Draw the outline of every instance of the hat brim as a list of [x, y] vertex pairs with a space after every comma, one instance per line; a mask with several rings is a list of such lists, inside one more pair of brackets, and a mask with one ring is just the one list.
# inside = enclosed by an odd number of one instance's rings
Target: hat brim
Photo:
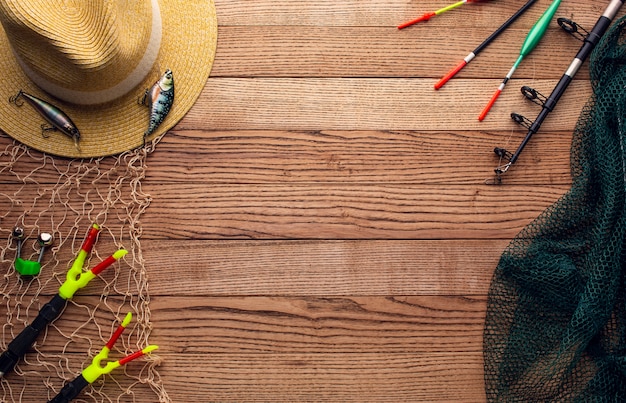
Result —
[[[217, 18], [213, 0], [196, 0], [183, 2], [159, 0], [163, 31], [163, 38], [155, 66], [142, 83], [125, 95], [106, 104], [83, 106], [67, 103], [52, 97], [35, 85], [22, 70], [15, 57], [4, 31], [0, 24], [0, 94], [5, 100], [0, 99], [0, 130], [22, 143], [37, 150], [53, 155], [72, 158], [88, 158], [115, 155], [142, 146], [144, 142], [143, 135], [149, 124], [149, 109], [137, 102], [158, 79], [166, 68], [173, 71], [175, 86], [175, 98], [171, 109], [165, 120], [146, 140], [160, 136], [173, 127], [192, 107], [205, 85], [213, 64], [217, 43]], [[67, 114], [80, 130], [80, 151], [76, 148], [73, 140], [60, 132], [52, 132], [43, 137], [41, 126], [45, 121], [34, 109], [25, 105], [20, 108], [7, 100], [21, 90], [27, 92], [51, 103]]]

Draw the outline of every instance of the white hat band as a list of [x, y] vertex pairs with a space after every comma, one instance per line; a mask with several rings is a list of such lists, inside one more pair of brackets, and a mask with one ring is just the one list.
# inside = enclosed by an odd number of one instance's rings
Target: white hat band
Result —
[[128, 93], [145, 79], [147, 75], [151, 70], [158, 56], [162, 38], [162, 20], [158, 0], [151, 0], [152, 11], [151, 32], [143, 57], [139, 61], [135, 69], [130, 72], [124, 79], [113, 86], [102, 90], [92, 91], [78, 91], [62, 87], [50, 81], [38, 74], [25, 63], [23, 61], [16, 52], [13, 52], [17, 61], [27, 76], [36, 84], [46, 92], [64, 101], [76, 104], [87, 105], [91, 105], [109, 102]]

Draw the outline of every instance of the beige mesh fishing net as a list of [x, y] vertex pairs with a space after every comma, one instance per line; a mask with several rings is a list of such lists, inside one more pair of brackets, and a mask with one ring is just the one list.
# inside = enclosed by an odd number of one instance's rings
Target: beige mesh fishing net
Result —
[[[127, 152], [119, 156], [85, 160], [76, 160], [53, 157], [37, 152], [0, 135], [0, 209], [0, 249], [2, 302], [0, 309], [2, 328], [0, 347], [4, 352], [9, 342], [37, 316], [39, 309], [55, 295], [92, 224], [98, 223], [103, 229], [84, 268], [89, 269], [120, 248], [128, 249], [129, 253], [74, 295], [59, 318], [40, 334], [30, 352], [19, 362], [14, 371], [1, 379], [0, 402], [23, 402], [46, 401], [56, 395], [65, 383], [73, 379], [86, 367], [105, 344], [127, 312], [132, 312], [133, 320], [112, 350], [109, 359], [115, 360], [148, 345], [151, 328], [146, 269], [140, 246], [142, 230], [140, 218], [150, 203], [150, 198], [142, 189], [147, 157], [154, 146]], [[101, 377], [82, 391], [77, 401], [94, 402], [132, 402], [139, 396], [155, 396], [151, 401], [170, 402], [157, 371], [159, 360], [157, 351]], [[21, 258], [37, 260], [40, 251], [36, 239], [41, 231], [54, 235], [54, 245], [43, 254], [41, 274], [30, 278], [19, 276], [14, 267], [17, 244], [12, 235], [13, 226], [23, 227], [27, 236], [22, 247]]]

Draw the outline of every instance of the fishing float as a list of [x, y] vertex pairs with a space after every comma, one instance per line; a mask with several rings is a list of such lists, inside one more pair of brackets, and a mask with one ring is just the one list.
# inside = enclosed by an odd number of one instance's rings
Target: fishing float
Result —
[[519, 56], [508, 73], [502, 81], [500, 85], [494, 93], [490, 100], [480, 114], [478, 118], [479, 121], [483, 121], [489, 112], [504, 89], [507, 83], [511, 78], [516, 70], [519, 66], [524, 58], [536, 47], [544, 35], [549, 25], [561, 2], [561, 0], [554, 0], [548, 8], [537, 21], [530, 30], [521, 48]]
[[466, 3], [477, 3], [486, 2], [490, 0], [462, 0], [455, 3], [442, 8], [437, 10], [433, 12], [426, 13], [420, 17], [416, 19], [406, 22], [402, 24], [397, 27], [399, 29], [403, 29], [419, 22], [426, 21], [430, 20], [433, 17], [441, 14], [445, 12], [456, 8]]
[[501, 34], [508, 28], [536, 2], [536, 0], [528, 0], [525, 4], [508, 19], [496, 30], [491, 34], [479, 45], [434, 85], [435, 90], [438, 90], [460, 71]]

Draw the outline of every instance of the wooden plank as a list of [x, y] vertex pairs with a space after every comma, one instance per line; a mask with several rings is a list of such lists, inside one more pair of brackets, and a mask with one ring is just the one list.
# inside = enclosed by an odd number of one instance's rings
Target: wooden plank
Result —
[[[284, 25], [307, 26], [385, 26], [395, 29], [399, 24], [440, 8], [447, 3], [436, 0], [404, 1], [385, 2], [352, 0], [338, 2], [331, 0], [323, 0], [304, 4], [291, 0], [259, 0], [252, 2], [244, 0], [216, 0], [219, 27], [228, 26]], [[450, 12], [421, 25], [423, 29], [437, 30], [447, 27], [458, 27], [458, 37], [465, 35], [467, 27], [490, 27], [494, 29], [498, 26], [522, 5], [517, 2], [498, 2], [488, 4], [466, 5], [460, 10]], [[561, 4], [557, 16], [567, 16], [582, 24], [591, 26], [601, 15], [605, 5], [585, 0], [572, 0]], [[539, 0], [524, 18], [523, 24], [528, 30], [550, 4], [550, 0]]]
[[[486, 298], [452, 297], [413, 297], [409, 296], [383, 297], [292, 297], [269, 296], [249, 297], [218, 297], [204, 296], [187, 298], [157, 297], [152, 300], [151, 308], [154, 324], [153, 341], [165, 346], [166, 353], [205, 354], [230, 354], [243, 352], [261, 354], [399, 354], [419, 348], [420, 353], [482, 352], [482, 338], [486, 304]], [[186, 337], [180, 337], [180, 328], [184, 328]]]
[[[238, 184], [229, 185], [193, 183], [160, 184], [144, 187], [154, 200], [142, 218], [143, 232], [157, 238], [184, 239], [454, 239], [509, 239], [567, 191], [569, 187], [549, 186], [507, 186], [506, 190], [490, 185], [471, 187], [456, 185], [434, 186], [422, 185], [380, 185], [362, 186], [279, 184], [274, 185]], [[32, 207], [29, 214], [33, 215], [48, 208], [45, 202]], [[0, 198], [0, 208], [9, 211], [13, 204], [5, 198]], [[68, 221], [59, 224], [59, 230], [73, 228], [74, 222]], [[79, 195], [69, 194], [68, 198], [76, 204], [80, 201]], [[10, 190], [15, 189], [15, 185], [6, 185]]]
[[[268, 399], [294, 396], [290, 390], [297, 390], [308, 395], [321, 388], [318, 393], [345, 393], [375, 380], [369, 386], [375, 394], [389, 393], [388, 389], [394, 387], [399, 394], [416, 394], [416, 399], [432, 399], [431, 394], [447, 385], [448, 391], [443, 396], [445, 401], [466, 392], [461, 382], [468, 382], [475, 387], [468, 397], [480, 398], [480, 389], [482, 327], [485, 305], [485, 298], [441, 297], [338, 297], [334, 298], [292, 297], [204, 297], [182, 298], [176, 296], [155, 298], [151, 305], [154, 332], [150, 342], [163, 346], [158, 353], [169, 394], [182, 401], [200, 401], [198, 393], [217, 393], [216, 399], [236, 399], [231, 388], [241, 382], [250, 385], [263, 381], [266, 385], [276, 383], [276, 387], [265, 390]], [[87, 340], [106, 339], [109, 332], [99, 336], [94, 326], [83, 326], [74, 338], [75, 342], [63, 344], [61, 337], [47, 337], [38, 348], [49, 357], [64, 357], [73, 364], [66, 370], [77, 373], [88, 359], [83, 351], [89, 349]], [[54, 327], [67, 334], [73, 332], [86, 319], [81, 311], [71, 305]], [[185, 389], [176, 380], [183, 373], [205, 386]], [[20, 366], [20, 371], [28, 371], [38, 366], [28, 358]], [[81, 305], [99, 304], [96, 297], [81, 297]], [[213, 387], [219, 380], [222, 386], [216, 392]], [[284, 379], [285, 371], [292, 373], [288, 380]], [[118, 372], [114, 378], [123, 378], [123, 372]], [[181, 337], [180, 329], [185, 329], [185, 337]], [[244, 395], [253, 391], [238, 391]], [[392, 368], [395, 376], [389, 376]]]
[[[334, 27], [271, 26], [231, 26], [221, 27], [219, 33], [219, 44], [211, 77], [335, 77], [403, 77], [439, 79], [491, 34], [493, 27], [479, 27], [468, 30], [458, 37], [459, 27], [448, 26], [437, 29], [411, 29], [400, 31], [376, 27]], [[572, 61], [581, 43], [569, 37], [554, 23], [548, 30], [540, 45], [528, 56], [515, 73], [515, 77], [532, 83], [535, 79], [547, 79], [558, 80]], [[512, 45], [506, 38], [524, 38], [529, 28], [513, 27], [502, 38], [495, 41], [455, 77], [455, 81], [461, 78], [502, 79], [506, 74], [519, 55], [519, 46]], [[589, 72], [586, 63], [575, 78], [581, 80], [589, 80]], [[456, 39], [453, 41], [441, 41], [442, 36]], [[457, 86], [451, 82], [444, 90]]]
[[[509, 240], [377, 241], [224, 241], [164, 241], [147, 239], [142, 243], [150, 285], [150, 294], [155, 297], [172, 295], [189, 296], [213, 295], [226, 296], [272, 295], [299, 296], [324, 296], [367, 295], [371, 296], [400, 295], [409, 296], [428, 295], [439, 296], [486, 295], [493, 271]], [[176, 281], [171, 281], [174, 274]]]
[[160, 185], [146, 190], [157, 200], [144, 215], [144, 231], [173, 239], [195, 239], [238, 238], [271, 239], [282, 238], [313, 239], [415, 239], [510, 238], [562, 195], [567, 188], [537, 186], [529, 187], [508, 186], [506, 193], [497, 187], [485, 185], [479, 188], [469, 188], [465, 186], [443, 186], [434, 188], [429, 186], [375, 185], [364, 187], [358, 186], [282, 185], [270, 186], [248, 185], [210, 185], [189, 183], [185, 184]]
[[[149, 314], [154, 326], [148, 342], [164, 347], [156, 354], [234, 354], [242, 352], [258, 354], [361, 354], [381, 353], [396, 354], [414, 350], [418, 346], [421, 353], [477, 353], [482, 351], [482, 336], [486, 305], [485, 296], [322, 296], [214, 296], [207, 292], [203, 295], [190, 296], [174, 295], [152, 297]], [[108, 340], [128, 311], [133, 312], [132, 308], [118, 308], [124, 301], [120, 298], [110, 297], [110, 310], [104, 309], [98, 296], [80, 295], [70, 302], [61, 316], [38, 338], [34, 348], [46, 357], [60, 360], [64, 355], [77, 356], [68, 368], [77, 372]], [[38, 302], [34, 302], [30, 313], [14, 312], [3, 328], [3, 349], [36, 315]], [[147, 341], [138, 339], [134, 329], [142, 318], [134, 318], [115, 352], [134, 350]], [[41, 366], [32, 359], [35, 355], [32, 351], [21, 367]], [[23, 298], [21, 312], [31, 303], [27, 298]], [[181, 337], [182, 328], [185, 336]]]
[[[432, 184], [464, 184], [475, 187], [493, 176], [493, 170], [500, 162], [492, 150], [496, 146], [515, 149], [525, 134], [520, 132], [465, 131], [460, 132], [446, 131], [324, 131], [239, 130], [229, 131], [173, 130], [166, 135], [149, 158], [145, 173], [147, 182], [258, 183], [334, 183], [370, 185], [375, 183]], [[569, 165], [572, 132], [541, 132], [530, 142], [511, 174], [505, 178], [504, 184], [570, 185], [571, 181]], [[29, 183], [28, 187], [36, 187], [35, 182], [45, 185], [56, 184], [59, 180], [59, 172], [39, 153], [33, 151], [31, 158], [25, 155], [17, 158], [10, 171], [0, 172], [0, 183]], [[55, 161], [61, 172], [68, 174], [81, 172], [83, 187], [95, 181], [97, 187], [108, 186], [97, 175], [110, 171], [115, 176], [125, 174], [125, 166], [116, 167], [114, 158], [106, 158], [79, 166], [79, 162]], [[11, 143], [8, 137], [0, 136], [0, 148]]]
[[[208, 81], [198, 101], [176, 127], [185, 130], [235, 130], [239, 129], [316, 131], [321, 130], [397, 130], [442, 131], [489, 130], [508, 131], [521, 129], [509, 118], [512, 111], [532, 116], [538, 113], [537, 106], [523, 99], [519, 91], [520, 86], [531, 84], [540, 91], [549, 93], [557, 80], [542, 80], [512, 79], [487, 118], [481, 122], [476, 119], [500, 82], [496, 79], [474, 80], [454, 80], [454, 92], [433, 91], [434, 80], [403, 78], [370, 79], [310, 78], [213, 78]], [[579, 94], [590, 94], [590, 82], [576, 79], [560, 100], [558, 108], [544, 123], [542, 131], [572, 131], [587, 97]]]
[[417, 345], [415, 351], [396, 354], [326, 354], [262, 355], [241, 353], [235, 355], [201, 354], [192, 359], [176, 355], [166, 358], [159, 370], [165, 377], [164, 385], [174, 400], [186, 401], [255, 402], [332, 401], [350, 402], [397, 402], [401, 401], [422, 402], [481, 402], [485, 401], [482, 377], [482, 355], [478, 353], [420, 353]]
[[[154, 330], [150, 342], [161, 346], [154, 358], [160, 361], [159, 371], [164, 378], [167, 391], [175, 401], [242, 401], [253, 395], [265, 401], [290, 400], [299, 395], [313, 399], [338, 398], [366, 388], [375, 400], [391, 398], [418, 401], [452, 401], [460, 396], [466, 401], [480, 401], [482, 394], [482, 327], [485, 305], [485, 298], [443, 297], [346, 297], [324, 298], [302, 297], [183, 297], [155, 297], [151, 305]], [[76, 373], [89, 361], [87, 340], [105, 338], [107, 334], [99, 336], [92, 326], [82, 327], [74, 342], [60, 345], [61, 338], [50, 337], [38, 348], [50, 357], [69, 360], [67, 371]], [[55, 325], [63, 332], [72, 332], [86, 317], [71, 307]], [[123, 384], [129, 381], [121, 370], [105, 378], [104, 389], [117, 386], [109, 383], [112, 378]], [[32, 357], [20, 365], [20, 371], [42, 370]], [[82, 298], [81, 304], [99, 304], [96, 297]], [[129, 375], [140, 369], [139, 362], [127, 368]], [[55, 377], [47, 382], [58, 388], [62, 381]], [[32, 388], [25, 393], [35, 395], [43, 392]], [[152, 401], [150, 393], [137, 401]], [[30, 382], [37, 382], [37, 376], [33, 373]], [[361, 394], [357, 393], [353, 398], [361, 400]], [[185, 337], [181, 336], [180, 329], [185, 329]], [[189, 382], [198, 386], [190, 389]]]
[[[269, 402], [317, 401], [392, 402], [404, 401], [419, 402], [481, 402], [485, 401], [482, 377], [482, 355], [478, 353], [421, 353], [417, 345], [414, 350], [396, 354], [252, 354], [243, 352], [228, 354], [162, 354], [162, 363], [158, 369], [169, 397], [175, 402]], [[30, 372], [28, 377], [11, 377], [11, 386], [16, 401], [29, 402], [48, 401], [61, 388], [64, 382], [56, 376], [49, 379], [36, 380]], [[93, 385], [105, 394], [118, 394], [121, 389], [132, 386], [132, 394], [123, 394], [122, 399], [139, 403], [153, 403], [157, 398], [147, 385], [137, 384], [120, 372], [116, 372]], [[88, 387], [80, 397], [91, 400]], [[130, 372], [137, 370], [137, 366], [132, 362]]]
[[[170, 181], [198, 181], [204, 183], [337, 183], [370, 185], [376, 183], [433, 184], [462, 184], [476, 186], [493, 177], [493, 170], [500, 162], [492, 151], [495, 146], [503, 146], [514, 150], [524, 134], [476, 131], [460, 132], [437, 132], [323, 131], [319, 132], [281, 131], [187, 131], [170, 131], [157, 147], [160, 158], [151, 159], [146, 174], [149, 182], [154, 178]], [[518, 163], [504, 181], [505, 184], [553, 184], [569, 185], [571, 181], [569, 164], [572, 133], [549, 132], [537, 135], [528, 145]]]
[[[224, 296], [280, 295], [287, 296], [384, 296], [388, 295], [421, 296], [425, 295], [440, 296], [486, 295], [493, 271], [509, 240], [377, 240], [312, 240], [306, 241], [222, 240], [156, 239], [151, 233], [146, 233], [141, 242], [151, 296], [178, 296], [182, 298], [207, 295]], [[16, 246], [7, 249], [4, 262], [4, 291], [9, 295], [20, 295], [27, 300], [39, 295], [38, 303], [43, 304], [54, 294], [65, 277], [65, 269], [74, 258], [70, 244], [65, 244], [47, 255], [40, 275], [30, 280], [21, 279], [10, 266]], [[131, 282], [136, 274], [129, 259], [125, 258], [77, 293], [77, 297], [99, 296], [103, 291], [109, 292], [113, 280], [123, 284]], [[109, 237], [101, 236], [96, 248], [102, 255], [117, 248]], [[91, 259], [91, 267], [101, 260], [95, 256]], [[60, 265], [53, 273], [49, 266], [54, 264]]]

